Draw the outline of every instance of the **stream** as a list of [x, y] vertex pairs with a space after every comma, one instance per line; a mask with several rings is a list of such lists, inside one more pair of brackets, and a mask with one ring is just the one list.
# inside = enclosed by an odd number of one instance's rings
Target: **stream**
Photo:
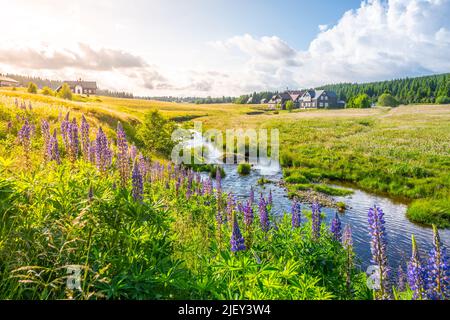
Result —
[[[413, 223], [406, 216], [406, 205], [388, 197], [374, 194], [352, 187], [344, 187], [354, 192], [348, 196], [333, 196], [333, 200], [345, 202], [347, 208], [344, 213], [339, 213], [342, 225], [350, 224], [352, 229], [355, 252], [359, 261], [358, 266], [365, 271], [370, 264], [371, 255], [370, 248], [370, 237], [368, 233], [367, 213], [369, 208], [376, 204], [382, 209], [385, 215], [387, 238], [388, 243], [387, 248], [388, 262], [394, 276], [400, 263], [405, 271], [405, 264], [411, 256], [411, 234], [414, 234], [418, 247], [424, 259], [432, 247], [433, 233], [431, 228]], [[259, 199], [260, 192], [266, 197], [271, 189], [273, 200], [273, 208], [271, 212], [274, 215], [280, 215], [291, 212], [292, 201], [287, 196], [287, 190], [277, 183], [282, 180], [282, 172], [279, 162], [271, 161], [262, 161], [265, 165], [254, 165], [249, 175], [242, 176], [237, 173], [237, 165], [222, 164], [226, 174], [222, 181], [222, 187], [224, 191], [233, 193], [239, 201], [247, 199], [252, 186], [255, 192], [255, 199]], [[446, 248], [450, 249], [450, 229], [440, 229], [441, 241]], [[329, 225], [337, 210], [333, 208], [322, 207], [322, 211], [326, 216], [324, 220]], [[212, 145], [202, 142], [212, 156], [209, 160], [213, 162], [218, 162], [220, 151], [214, 150]], [[260, 186], [257, 182], [262, 177], [273, 182]], [[311, 209], [308, 204], [302, 202], [302, 209]]]

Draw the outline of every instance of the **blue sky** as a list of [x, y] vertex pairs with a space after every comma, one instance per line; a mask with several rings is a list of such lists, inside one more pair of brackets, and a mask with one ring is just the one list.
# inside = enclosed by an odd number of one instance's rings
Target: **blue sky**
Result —
[[369, 0], [365, 1], [297, 0], [213, 0], [134, 0], [109, 0], [65, 2], [54, 0], [33, 1], [29, 0], [0, 0], [3, 24], [15, 26], [8, 31], [0, 33], [0, 73], [12, 72], [62, 79], [82, 78], [97, 81], [101, 87], [116, 90], [125, 90], [141, 95], [213, 96], [242, 94], [254, 91], [312, 87], [328, 83], [372, 81], [450, 71], [450, 0]]

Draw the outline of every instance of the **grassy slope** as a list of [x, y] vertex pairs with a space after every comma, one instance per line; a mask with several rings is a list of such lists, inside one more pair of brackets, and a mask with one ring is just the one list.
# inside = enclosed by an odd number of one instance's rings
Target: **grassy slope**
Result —
[[[266, 113], [258, 115], [247, 115], [247, 113], [261, 107], [242, 105], [199, 105], [123, 99], [104, 97], [91, 97], [85, 102], [68, 102], [57, 98], [38, 95], [30, 95], [22, 91], [9, 91], [1, 90], [0, 95], [0, 102], [17, 97], [56, 106], [64, 105], [72, 110], [81, 111], [88, 114], [92, 121], [114, 128], [118, 119], [130, 125], [125, 128], [129, 136], [133, 137], [136, 125], [147, 111], [157, 109], [168, 118], [194, 117], [203, 122], [204, 127], [217, 129], [271, 127], [280, 129], [282, 147], [281, 152], [282, 164], [313, 182], [325, 179], [349, 181], [369, 190], [383, 192], [408, 199], [435, 198], [433, 202], [427, 201], [412, 205], [409, 215], [414, 220], [425, 223], [436, 223], [442, 226], [450, 226], [450, 215], [447, 207], [450, 191], [450, 106], [403, 106], [393, 109], [387, 108], [332, 110], [318, 110], [272, 113]], [[57, 111], [48, 111], [55, 117]], [[439, 209], [434, 208], [437, 202]]]

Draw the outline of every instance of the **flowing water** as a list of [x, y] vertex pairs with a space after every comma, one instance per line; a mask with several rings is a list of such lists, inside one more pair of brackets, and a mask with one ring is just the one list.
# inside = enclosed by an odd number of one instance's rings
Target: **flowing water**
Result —
[[[344, 213], [339, 213], [342, 225], [351, 224], [354, 243], [354, 250], [360, 262], [360, 266], [364, 271], [370, 264], [370, 237], [368, 233], [367, 213], [369, 208], [376, 205], [382, 208], [385, 214], [386, 227], [388, 244], [387, 248], [389, 264], [395, 275], [399, 264], [405, 265], [411, 254], [411, 233], [415, 236], [418, 246], [423, 256], [428, 253], [432, 246], [433, 236], [432, 229], [411, 222], [406, 216], [406, 205], [387, 197], [373, 194], [354, 188], [345, 188], [353, 191], [353, 195], [333, 197], [336, 201], [343, 201], [347, 207]], [[250, 175], [240, 176], [237, 172], [237, 165], [223, 165], [226, 175], [222, 180], [222, 187], [224, 191], [233, 193], [239, 202], [249, 197], [251, 186], [255, 191], [256, 200], [261, 192], [266, 198], [271, 189], [273, 200], [272, 214], [279, 215], [291, 212], [292, 201], [288, 198], [286, 189], [278, 184], [282, 177], [281, 168], [278, 162], [264, 160], [262, 164], [253, 166]], [[450, 249], [450, 229], [440, 230], [441, 240], [446, 247]], [[325, 222], [329, 225], [337, 210], [332, 208], [322, 208], [322, 212], [326, 214]], [[220, 158], [220, 152], [216, 150], [210, 145], [203, 142], [216, 160]], [[274, 182], [259, 186], [257, 181], [262, 177]], [[302, 204], [302, 208], [309, 210], [308, 204]]]

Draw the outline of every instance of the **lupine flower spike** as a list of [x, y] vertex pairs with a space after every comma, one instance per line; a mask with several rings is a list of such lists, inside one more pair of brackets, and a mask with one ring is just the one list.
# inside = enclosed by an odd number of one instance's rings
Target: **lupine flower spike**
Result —
[[337, 212], [336, 212], [334, 217], [331, 222], [330, 230], [333, 236], [334, 240], [340, 242], [341, 240], [342, 235], [341, 222]]
[[427, 272], [428, 278], [427, 284], [428, 296], [430, 299], [437, 300], [450, 299], [450, 271], [448, 258], [446, 252], [446, 248], [442, 245], [437, 227], [433, 225], [433, 247], [431, 250], [429, 255]]
[[233, 228], [230, 242], [231, 246], [231, 250], [232, 252], [236, 252], [246, 250], [245, 241], [241, 233], [237, 219], [235, 212], [232, 217]]
[[369, 209], [368, 214], [369, 233], [371, 237], [371, 243], [372, 263], [378, 268], [380, 280], [380, 286], [376, 293], [377, 298], [384, 299], [388, 297], [388, 274], [389, 270], [388, 266], [386, 249], [387, 245], [385, 226], [384, 214], [380, 207], [375, 206]]
[[126, 187], [129, 177], [129, 162], [128, 145], [126, 135], [120, 122], [118, 122], [117, 129], [117, 159], [120, 176], [121, 182], [121, 187]]
[[143, 183], [142, 176], [139, 169], [139, 166], [136, 161], [134, 161], [132, 175], [132, 195], [135, 201], [142, 201], [143, 197]]
[[291, 225], [292, 223], [292, 228], [299, 228], [301, 224], [301, 207], [300, 203], [295, 200], [294, 201], [292, 207], [292, 220]]
[[321, 208], [319, 204], [320, 203], [315, 202], [314, 204], [313, 202], [311, 209], [312, 209], [311, 216], [312, 237], [314, 240], [318, 240], [320, 238], [321, 220]]
[[426, 270], [423, 266], [414, 236], [412, 234], [412, 255], [410, 260], [408, 264], [408, 268], [407, 273], [409, 286], [413, 292], [413, 299], [418, 300], [422, 300], [426, 298], [426, 282], [425, 284], [426, 278]]
[[348, 225], [345, 225], [342, 237], [342, 245], [345, 250], [347, 254], [346, 278], [347, 292], [350, 293], [351, 287], [351, 273], [353, 265], [353, 244], [352, 233], [350, 225], [346, 224]]

